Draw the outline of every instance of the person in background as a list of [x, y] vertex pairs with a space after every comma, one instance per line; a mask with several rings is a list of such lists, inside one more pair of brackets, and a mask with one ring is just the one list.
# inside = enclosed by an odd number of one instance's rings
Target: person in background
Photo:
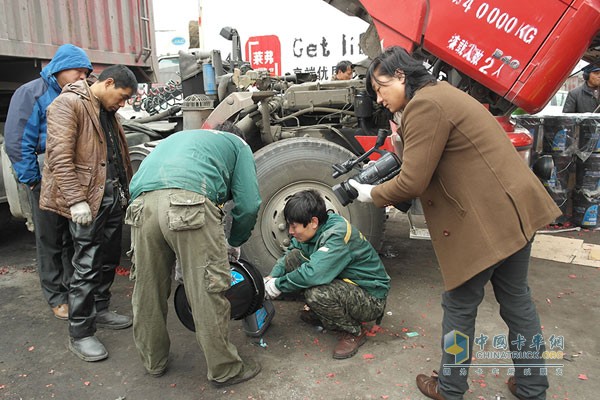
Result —
[[80, 48], [71, 44], [66, 44], [59, 47], [51, 61], [40, 72], [41, 77], [27, 83], [17, 89], [11, 98], [4, 131], [5, 148], [18, 181], [26, 187], [32, 214], [36, 244], [38, 274], [43, 294], [55, 317], [64, 320], [68, 319], [68, 289], [73, 270], [71, 261], [73, 254], [73, 246], [68, 227], [68, 219], [54, 212], [41, 210], [39, 206], [41, 182], [42, 177], [38, 157], [46, 152], [46, 131], [47, 127], [46, 110], [50, 103], [58, 96], [65, 85], [84, 79], [91, 73], [93, 67], [85, 52]]
[[575, 113], [600, 112], [600, 66], [590, 64], [583, 68], [583, 77], [585, 82], [580, 86], [569, 91], [563, 107], [563, 113]]
[[265, 278], [265, 290], [269, 298], [277, 298], [282, 292], [289, 293], [302, 290], [309, 309], [301, 312], [300, 318], [307, 323], [342, 332], [333, 352], [333, 359], [344, 359], [354, 356], [367, 339], [363, 323], [381, 319], [385, 308], [390, 279], [376, 251], [362, 234], [340, 215], [327, 212], [325, 202], [319, 193], [314, 190], [306, 190], [294, 194], [287, 202], [284, 208], [284, 216], [289, 228], [289, 232], [292, 237], [291, 243], [284, 256], [277, 261], [269, 276]]
[[[95, 335], [96, 328], [119, 329], [128, 328], [133, 323], [130, 317], [109, 311], [110, 291], [121, 252], [120, 241], [123, 219], [123, 213], [128, 201], [128, 185], [132, 175], [132, 170], [124, 131], [116, 117], [116, 113], [137, 90], [137, 81], [133, 72], [123, 65], [112, 65], [103, 70], [97, 81], [90, 86], [84, 81], [68, 84], [48, 108], [47, 153], [44, 166], [39, 208], [58, 213], [69, 220], [69, 228], [74, 242], [73, 273], [69, 290], [69, 349], [83, 361], [98, 361], [108, 357], [108, 351]], [[114, 256], [107, 256], [106, 252], [111, 252]]]
[[335, 74], [333, 78], [333, 80], [349, 80], [352, 78], [353, 70], [353, 66], [351, 62], [347, 60], [343, 60], [338, 63], [335, 68]]
[[[207, 378], [214, 387], [225, 387], [249, 380], [261, 371], [260, 363], [251, 358], [241, 358], [235, 346], [229, 340], [230, 302], [223, 294], [231, 285], [229, 257], [239, 259], [239, 246], [248, 240], [255, 223], [261, 202], [253, 154], [236, 126], [228, 122], [218, 126], [213, 130], [187, 130], [176, 133], [163, 140], [142, 162], [130, 185], [132, 201], [127, 210], [126, 223], [132, 226], [132, 262], [134, 266], [131, 277], [135, 282], [132, 300], [134, 320], [134, 341], [147, 373], [158, 378], [166, 372], [169, 360], [170, 341], [166, 323], [172, 270], [176, 260], [181, 271], [196, 330], [196, 339], [203, 351], [207, 366]], [[232, 223], [229, 238], [225, 238], [223, 204], [231, 199], [235, 204], [231, 211]]]
[[469, 95], [445, 82], [440, 82], [428, 72], [423, 63], [410, 56], [404, 49], [395, 46], [387, 49], [372, 61], [366, 76], [367, 90], [371, 97], [394, 113], [402, 111], [399, 133], [403, 142], [402, 169], [397, 176], [376, 186], [348, 181], [358, 192], [358, 201], [372, 202], [379, 208], [420, 197], [434, 249], [441, 269], [445, 290], [442, 296], [443, 318], [442, 322], [443, 350], [439, 376], [417, 375], [416, 384], [425, 396], [436, 400], [461, 399], [468, 388], [468, 367], [471, 362], [477, 310], [484, 297], [484, 288], [490, 281], [500, 308], [500, 315], [509, 328], [507, 343], [514, 355], [526, 345], [527, 350], [538, 351], [539, 356], [532, 359], [513, 357], [515, 375], [508, 379], [509, 390], [520, 399], [545, 399], [548, 381], [543, 368], [544, 360], [541, 356], [545, 349], [540, 322], [528, 283], [528, 274], [531, 246], [536, 230], [552, 221], [562, 213], [527, 164], [522, 160], [502, 128], [485, 107]]

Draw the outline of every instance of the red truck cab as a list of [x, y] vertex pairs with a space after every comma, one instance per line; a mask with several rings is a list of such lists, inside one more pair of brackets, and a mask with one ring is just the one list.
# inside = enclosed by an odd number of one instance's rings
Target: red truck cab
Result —
[[[473, 96], [486, 98], [481, 92], [487, 89], [500, 97], [491, 96], [491, 112], [509, 111], [511, 107], [517, 106], [532, 114], [541, 110], [559, 88], [582, 57], [591, 62], [597, 62], [600, 54], [596, 48], [600, 43], [600, 0], [536, 0], [532, 1], [466, 0], [361, 0], [362, 5], [374, 23], [383, 47], [399, 45], [411, 52], [418, 51], [431, 55], [435, 60], [445, 64], [447, 74], [452, 70], [473, 80], [469, 85]], [[504, 105], [500, 98], [509, 103]]]

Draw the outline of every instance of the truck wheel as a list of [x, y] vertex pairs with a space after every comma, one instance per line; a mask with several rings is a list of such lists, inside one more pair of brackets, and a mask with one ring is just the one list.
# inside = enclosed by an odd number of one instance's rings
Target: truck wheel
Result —
[[377, 208], [371, 204], [355, 201], [346, 207], [342, 206], [331, 189], [333, 185], [354, 175], [352, 173], [337, 179], [332, 178], [332, 164], [342, 162], [354, 156], [350, 151], [336, 144], [322, 139], [308, 138], [288, 139], [271, 144], [254, 153], [256, 163], [260, 194], [262, 201], [255, 227], [249, 240], [242, 246], [242, 258], [254, 265], [266, 276], [290, 243], [290, 239], [283, 214], [283, 210], [286, 200], [298, 191], [309, 189], [315, 189], [323, 195], [327, 208], [343, 216], [363, 233], [376, 249], [380, 249], [383, 238], [385, 214], [385, 210]]
[[129, 148], [129, 154], [131, 162], [133, 173], [135, 174], [138, 170], [141, 163], [151, 151], [152, 149], [147, 147], [143, 144], [139, 145], [133, 146]]

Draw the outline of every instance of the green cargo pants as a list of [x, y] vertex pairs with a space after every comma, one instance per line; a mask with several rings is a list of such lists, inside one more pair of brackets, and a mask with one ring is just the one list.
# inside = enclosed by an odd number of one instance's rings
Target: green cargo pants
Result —
[[131, 203], [127, 210], [125, 222], [132, 226], [132, 266], [131, 278], [135, 283], [132, 300], [134, 341], [147, 371], [156, 373], [165, 369], [168, 361], [170, 342], [166, 324], [168, 306], [167, 302], [170, 295], [172, 270], [176, 259], [181, 263], [186, 294], [191, 307], [196, 330], [196, 338], [204, 353], [208, 370], [207, 379], [221, 382], [236, 376], [242, 370], [242, 362], [236, 348], [229, 340], [230, 304], [223, 294], [230, 286], [231, 278], [221, 209], [200, 194], [180, 189], [165, 189], [142, 194]]

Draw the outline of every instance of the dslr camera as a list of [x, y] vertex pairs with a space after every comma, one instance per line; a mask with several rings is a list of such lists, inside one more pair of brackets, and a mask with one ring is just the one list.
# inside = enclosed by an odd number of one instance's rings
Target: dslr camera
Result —
[[[366, 160], [372, 153], [376, 152], [382, 156], [376, 161], [369, 164], [357, 174], [346, 180], [332, 187], [334, 193], [343, 206], [350, 204], [358, 197], [358, 192], [349, 184], [348, 179], [355, 179], [358, 183], [376, 185], [385, 182], [397, 175], [401, 169], [401, 162], [397, 155], [388, 151], [379, 149], [384, 143], [386, 138], [391, 132], [385, 129], [379, 129], [375, 146], [356, 159], [352, 158], [340, 164], [335, 164], [332, 166], [334, 170], [332, 177], [337, 178], [349, 172], [358, 164]], [[411, 206], [408, 202], [406, 210]]]

